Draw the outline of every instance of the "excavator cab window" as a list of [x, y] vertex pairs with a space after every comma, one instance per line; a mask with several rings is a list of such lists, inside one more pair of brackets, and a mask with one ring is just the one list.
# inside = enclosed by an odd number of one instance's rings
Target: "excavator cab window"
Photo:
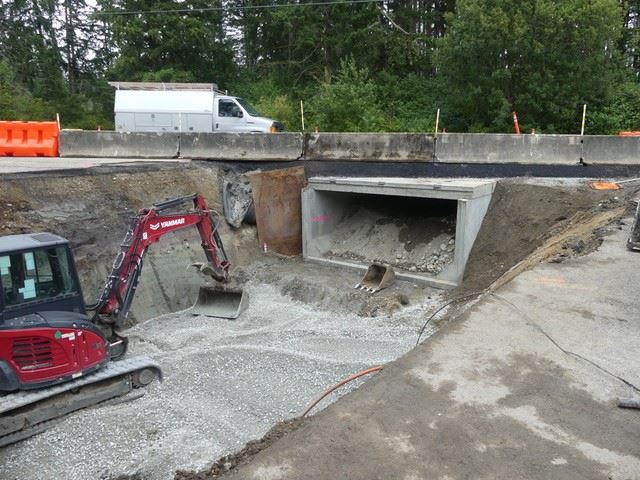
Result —
[[67, 249], [63, 246], [48, 248], [0, 256], [0, 282], [2, 286], [3, 303], [5, 307], [17, 306], [24, 303], [53, 298], [70, 293], [74, 293], [78, 291], [77, 287], [70, 269]]

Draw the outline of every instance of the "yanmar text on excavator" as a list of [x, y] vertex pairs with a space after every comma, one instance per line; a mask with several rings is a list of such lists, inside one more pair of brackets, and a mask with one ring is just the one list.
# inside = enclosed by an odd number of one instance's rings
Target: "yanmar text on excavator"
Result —
[[[51, 233], [37, 233], [0, 237], [0, 447], [15, 442], [47, 429], [51, 423], [76, 410], [126, 394], [134, 388], [145, 386], [162, 376], [160, 366], [147, 357], [123, 358], [127, 349], [127, 339], [119, 333], [128, 314], [138, 283], [146, 250], [166, 233], [194, 226], [199, 232], [207, 262], [198, 265], [201, 272], [219, 282], [227, 282], [230, 266], [216, 227], [216, 218], [201, 195], [195, 194], [154, 204], [151, 208], [140, 210], [131, 223], [100, 297], [94, 305], [85, 305], [72, 253], [67, 240]], [[214, 301], [209, 300], [212, 315], [231, 318], [229, 302], [243, 303], [241, 291], [226, 288], [221, 298], [224, 305], [216, 315]], [[199, 297], [210, 296], [216, 289], [203, 287]], [[179, 213], [175, 209], [191, 203], [193, 208]]]

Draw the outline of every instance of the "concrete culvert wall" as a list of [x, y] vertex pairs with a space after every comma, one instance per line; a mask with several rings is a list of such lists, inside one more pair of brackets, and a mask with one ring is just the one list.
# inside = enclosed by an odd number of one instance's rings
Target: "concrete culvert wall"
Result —
[[305, 259], [362, 269], [375, 262], [394, 266], [398, 277], [424, 283], [441, 288], [450, 288], [458, 285], [462, 278], [467, 258], [490, 201], [494, 182], [485, 180], [419, 179], [379, 178], [374, 179], [354, 178], [311, 178], [303, 196], [303, 243]]

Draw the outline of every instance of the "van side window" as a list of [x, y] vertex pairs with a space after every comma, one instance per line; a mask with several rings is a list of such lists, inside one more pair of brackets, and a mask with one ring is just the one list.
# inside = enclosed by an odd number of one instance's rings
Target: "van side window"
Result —
[[218, 117], [234, 117], [239, 118], [243, 116], [242, 111], [238, 105], [232, 100], [220, 99], [218, 106]]

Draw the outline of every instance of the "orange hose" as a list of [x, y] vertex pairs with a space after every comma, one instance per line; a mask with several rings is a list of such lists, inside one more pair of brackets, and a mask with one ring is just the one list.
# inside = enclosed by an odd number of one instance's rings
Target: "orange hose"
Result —
[[301, 417], [305, 417], [316, 405], [328, 395], [345, 384], [350, 382], [358, 378], [371, 373], [383, 370], [384, 367], [380, 365], [363, 370], [350, 376], [326, 390], [322, 395], [310, 404], [307, 408], [301, 415]]

